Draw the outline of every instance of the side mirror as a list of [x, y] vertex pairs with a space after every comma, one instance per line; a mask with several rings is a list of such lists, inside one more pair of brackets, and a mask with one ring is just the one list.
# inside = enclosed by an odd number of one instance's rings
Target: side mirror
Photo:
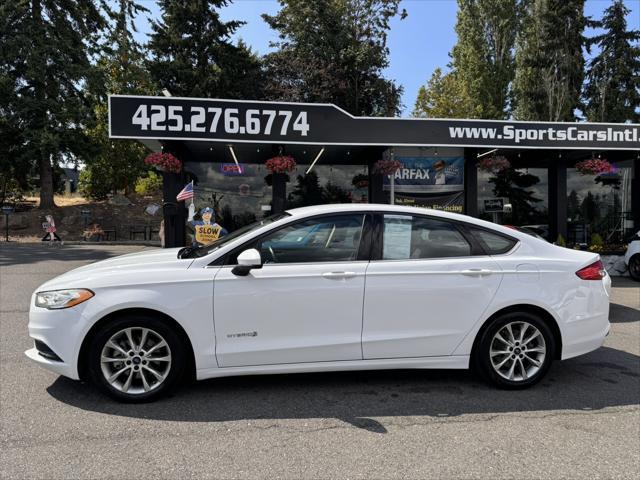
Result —
[[237, 259], [238, 263], [232, 270], [232, 274], [239, 276], [247, 276], [249, 272], [253, 269], [258, 269], [262, 268], [262, 262], [260, 254], [256, 249], [248, 249], [239, 254]]

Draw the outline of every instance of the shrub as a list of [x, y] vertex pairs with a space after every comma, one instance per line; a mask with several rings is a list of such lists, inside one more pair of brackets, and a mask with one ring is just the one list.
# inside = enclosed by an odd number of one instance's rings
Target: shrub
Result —
[[147, 174], [138, 178], [135, 185], [135, 192], [140, 195], [150, 195], [159, 192], [161, 189], [163, 180], [161, 176], [150, 170]]
[[108, 194], [112, 192], [112, 184], [105, 180], [105, 176], [102, 176], [97, 172], [90, 168], [86, 168], [79, 172], [78, 186], [78, 190], [84, 197], [96, 200], [102, 200], [106, 199]]
[[562, 235], [558, 235], [557, 239], [555, 243], [557, 246], [566, 247], [566, 241]]
[[591, 246], [600, 247], [604, 246], [604, 242], [602, 238], [598, 233], [594, 233], [591, 237]]

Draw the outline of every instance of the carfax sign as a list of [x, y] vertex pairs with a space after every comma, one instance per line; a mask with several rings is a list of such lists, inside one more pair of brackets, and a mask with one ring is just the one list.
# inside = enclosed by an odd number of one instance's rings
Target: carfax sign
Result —
[[130, 96], [112, 95], [109, 99], [109, 115], [110, 137], [117, 138], [206, 141], [248, 143], [275, 143], [333, 145], [416, 146], [443, 146], [590, 149], [640, 149], [640, 124], [561, 123], [447, 119], [409, 119], [374, 117], [355, 117], [334, 105], [167, 97]]

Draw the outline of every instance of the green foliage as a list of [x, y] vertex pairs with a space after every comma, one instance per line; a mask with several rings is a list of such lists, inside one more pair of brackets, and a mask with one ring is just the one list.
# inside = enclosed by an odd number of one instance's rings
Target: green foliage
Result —
[[574, 111], [579, 105], [584, 73], [584, 64], [583, 49], [586, 43], [583, 31], [588, 22], [583, 13], [585, 0], [525, 0], [524, 5], [524, 15], [516, 42], [516, 73], [514, 83], [515, 106], [514, 115], [518, 120], [549, 121], [572, 121], [576, 118]]
[[566, 241], [564, 237], [560, 234], [559, 234], [555, 242], [555, 245], [563, 247], [566, 247]]
[[467, 99], [467, 118], [477, 118], [501, 119], [508, 117], [508, 98], [509, 86], [514, 77], [515, 65], [513, 51], [518, 24], [519, 2], [515, 0], [458, 0], [458, 8], [457, 21], [455, 29], [459, 38], [451, 53], [452, 60], [451, 66], [460, 85], [462, 97]]
[[[88, 97], [88, 87], [99, 79], [99, 74], [90, 59], [99, 51], [98, 36], [106, 23], [94, 0], [32, 0], [16, 2], [3, 2], [0, 7], [0, 22], [2, 28], [0, 61], [3, 107], [8, 113], [12, 127], [20, 132], [8, 148], [14, 151], [11, 157], [21, 162], [29, 162], [32, 170], [38, 169], [40, 178], [40, 208], [46, 209], [54, 206], [53, 199], [54, 187], [53, 166], [63, 160], [68, 161], [88, 155], [93, 149], [87, 138], [85, 128], [93, 123], [93, 113]], [[4, 123], [0, 138], [11, 134]]]
[[398, 15], [403, 19], [407, 12], [399, 12], [399, 0], [334, 0], [330, 1], [280, 0], [282, 8], [275, 16], [263, 15], [264, 20], [279, 34], [280, 40], [272, 45], [278, 50], [267, 55], [265, 60], [268, 79], [266, 94], [271, 99], [312, 102], [332, 102], [355, 115], [395, 115], [399, 112], [402, 89], [395, 82], [384, 78], [382, 73], [389, 63], [388, 58], [387, 37], [391, 19]]
[[228, 0], [191, 0], [187, 2], [172, 0], [159, 0], [162, 16], [159, 21], [153, 21], [151, 39], [148, 45], [151, 56], [148, 67], [152, 77], [159, 89], [165, 88], [175, 96], [185, 96], [219, 98], [261, 98], [262, 76], [259, 59], [243, 42], [233, 46], [229, 38], [244, 22], [236, 21], [222, 22], [218, 10], [228, 4]]
[[84, 158], [86, 177], [91, 178], [90, 186], [86, 192], [91, 198], [105, 198], [106, 193], [114, 193], [119, 190], [127, 192], [133, 188], [137, 178], [149, 168], [142, 162], [148, 150], [141, 143], [131, 140], [113, 140], [109, 139], [108, 118], [108, 109], [106, 93], [117, 94], [134, 94], [141, 95], [154, 93], [154, 88], [148, 73], [144, 67], [144, 54], [141, 47], [133, 38], [135, 15], [148, 11], [133, 0], [119, 0], [118, 9], [109, 11], [110, 19], [108, 30], [107, 43], [99, 60], [97, 66], [102, 75], [102, 82], [94, 93], [94, 113], [96, 120], [95, 126], [88, 129], [88, 135], [96, 149], [95, 154]]
[[135, 192], [139, 195], [151, 195], [157, 193], [162, 190], [163, 180], [161, 176], [152, 171], [148, 171], [147, 174], [138, 178], [135, 185]]
[[101, 181], [102, 178], [101, 173], [99, 168], [94, 168], [92, 169], [84, 169], [79, 173], [78, 186], [78, 190], [84, 197], [96, 200], [102, 200], [106, 199], [108, 194], [112, 192], [112, 189], [110, 183]]
[[472, 110], [471, 101], [467, 95], [458, 76], [453, 71], [443, 75], [440, 68], [436, 68], [431, 78], [426, 85], [420, 87], [413, 111], [413, 116], [423, 118], [467, 118]]
[[601, 21], [593, 22], [596, 27], [604, 29], [604, 33], [589, 39], [589, 45], [597, 45], [599, 52], [589, 63], [586, 75], [586, 83], [584, 91], [585, 114], [589, 121], [600, 122], [615, 122], [640, 121], [640, 46], [636, 43], [640, 38], [640, 30], [627, 30], [626, 16], [631, 12], [621, 0], [616, 0], [605, 11]]
[[591, 240], [590, 247], [601, 247], [605, 244], [601, 235], [597, 233], [595, 233], [591, 235]]

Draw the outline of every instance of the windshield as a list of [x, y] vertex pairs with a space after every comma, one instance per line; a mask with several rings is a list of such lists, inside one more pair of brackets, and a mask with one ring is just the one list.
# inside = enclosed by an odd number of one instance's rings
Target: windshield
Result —
[[288, 213], [283, 213], [279, 214], [275, 214], [240, 228], [206, 245], [195, 247], [185, 247], [178, 252], [178, 258], [186, 258], [203, 257], [215, 251], [227, 243], [236, 239], [243, 235], [261, 227], [277, 221], [288, 216]]

